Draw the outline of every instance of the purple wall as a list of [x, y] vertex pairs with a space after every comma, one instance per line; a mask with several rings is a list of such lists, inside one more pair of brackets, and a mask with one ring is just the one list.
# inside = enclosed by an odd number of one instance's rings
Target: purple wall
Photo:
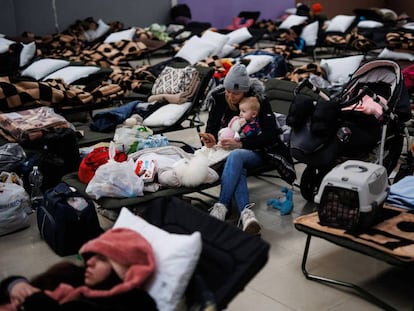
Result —
[[214, 28], [223, 28], [232, 23], [232, 19], [239, 14], [240, 11], [260, 11], [261, 13], [259, 20], [266, 19], [270, 19], [274, 20], [280, 17], [287, 8], [291, 8], [295, 6], [295, 0], [282, 0], [278, 1], [272, 0], [178, 0], [178, 4], [185, 3], [190, 7], [193, 21], [210, 22]]

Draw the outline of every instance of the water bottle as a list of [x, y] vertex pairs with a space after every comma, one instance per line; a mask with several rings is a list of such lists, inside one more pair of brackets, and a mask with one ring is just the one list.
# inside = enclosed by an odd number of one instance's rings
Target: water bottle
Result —
[[41, 203], [43, 199], [42, 184], [43, 180], [43, 176], [39, 170], [38, 166], [33, 166], [33, 168], [30, 174], [29, 175], [29, 182], [31, 189], [31, 194], [30, 198], [31, 198], [32, 209], [36, 211], [37, 208]]

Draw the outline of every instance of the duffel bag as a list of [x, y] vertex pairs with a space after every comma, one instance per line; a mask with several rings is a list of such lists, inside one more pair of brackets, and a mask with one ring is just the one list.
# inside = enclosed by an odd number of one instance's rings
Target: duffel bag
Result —
[[93, 201], [65, 183], [60, 183], [45, 192], [43, 203], [37, 208], [37, 223], [41, 236], [55, 253], [61, 256], [76, 254], [81, 246], [86, 242], [100, 235], [103, 231], [100, 225]]

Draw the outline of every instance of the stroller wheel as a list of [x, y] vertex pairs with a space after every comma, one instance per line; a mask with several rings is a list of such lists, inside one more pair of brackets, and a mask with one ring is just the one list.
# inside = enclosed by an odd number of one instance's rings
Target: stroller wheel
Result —
[[314, 168], [307, 166], [304, 170], [301, 177], [300, 184], [300, 191], [303, 198], [308, 201], [313, 202], [315, 196], [318, 190], [319, 186], [319, 185], [316, 180], [317, 174], [317, 170]]
[[322, 180], [325, 175], [327, 171], [326, 170], [322, 170], [312, 167], [307, 166], [304, 170], [301, 177], [300, 184], [300, 190], [302, 197], [306, 200], [310, 202], [314, 202], [314, 197], [317, 193]]

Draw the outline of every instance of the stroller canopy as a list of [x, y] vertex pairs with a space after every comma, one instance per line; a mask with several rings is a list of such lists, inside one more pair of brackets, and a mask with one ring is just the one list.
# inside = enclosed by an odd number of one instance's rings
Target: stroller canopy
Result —
[[341, 96], [342, 100], [346, 101], [358, 95], [363, 86], [368, 86], [376, 95], [380, 95], [387, 101], [387, 105], [390, 111], [394, 112], [398, 116], [400, 121], [408, 121], [411, 117], [411, 112], [407, 90], [404, 86], [402, 72], [400, 66], [396, 62], [389, 60], [373, 60], [363, 64], [354, 72], [349, 81], [345, 86]]

